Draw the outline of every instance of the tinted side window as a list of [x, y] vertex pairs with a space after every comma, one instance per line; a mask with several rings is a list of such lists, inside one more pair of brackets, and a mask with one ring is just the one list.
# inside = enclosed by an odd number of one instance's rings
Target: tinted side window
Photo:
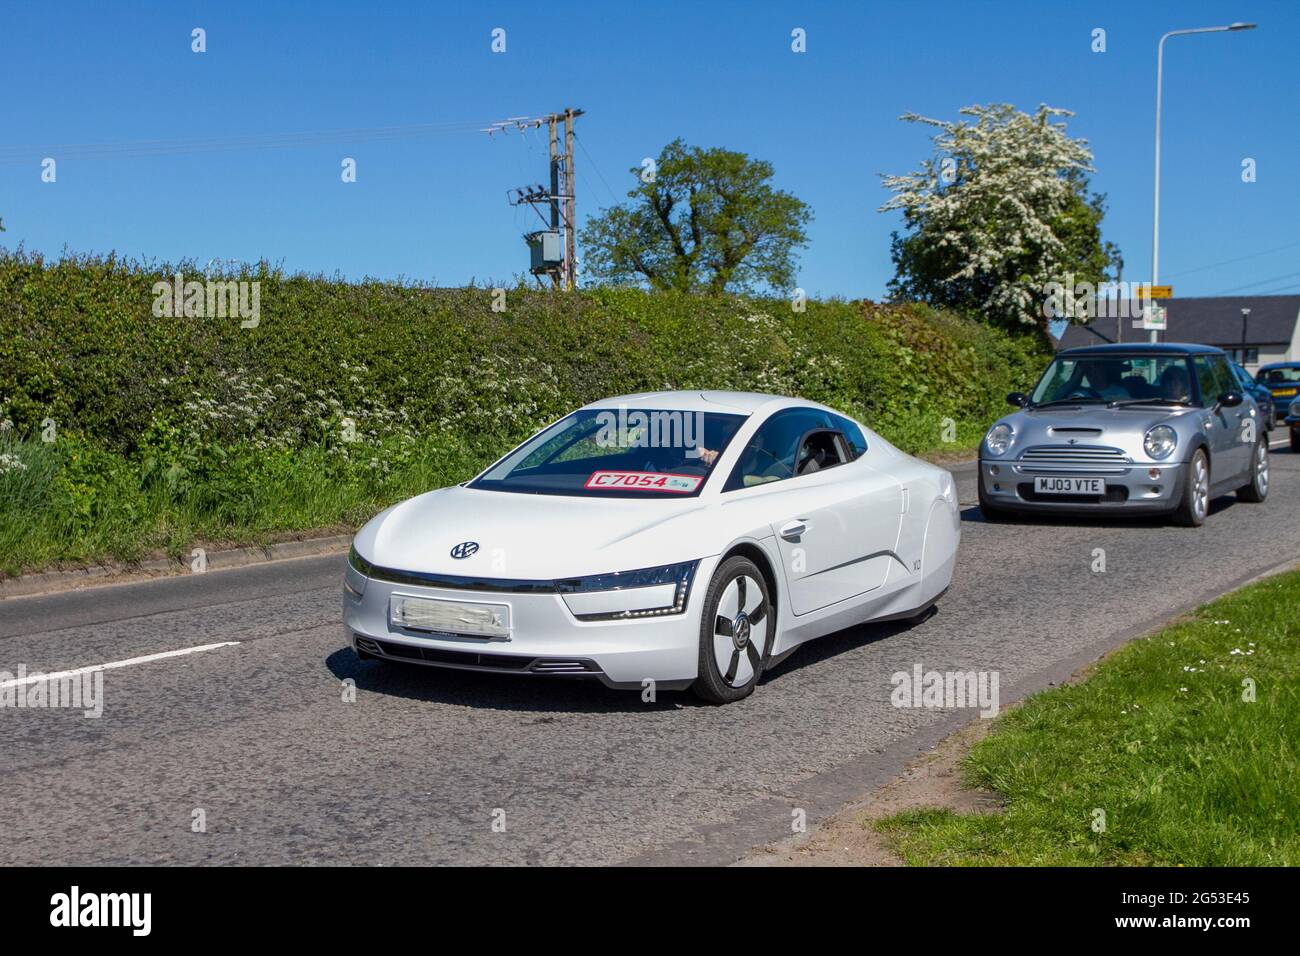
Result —
[[789, 478], [795, 476], [800, 439], [809, 431], [820, 428], [837, 428], [830, 415], [817, 409], [788, 409], [774, 415], [757, 430], [742, 452], [740, 458], [723, 490], [729, 491]]
[[1196, 356], [1193, 362], [1200, 389], [1202, 406], [1211, 407], [1223, 393], [1239, 389], [1224, 357], [1220, 356]]
[[1221, 390], [1213, 368], [1207, 358], [1203, 356], [1197, 356], [1192, 360], [1200, 392], [1201, 404], [1208, 407], [1213, 405]]
[[849, 444], [854, 459], [859, 457], [867, 450], [867, 444], [862, 431], [854, 422], [842, 416], [832, 415], [835, 426], [843, 433]]
[[1227, 360], [1224, 356], [1212, 356], [1211, 361], [1216, 377], [1220, 384], [1220, 388], [1216, 396], [1228, 391], [1240, 391], [1241, 387], [1232, 373]]

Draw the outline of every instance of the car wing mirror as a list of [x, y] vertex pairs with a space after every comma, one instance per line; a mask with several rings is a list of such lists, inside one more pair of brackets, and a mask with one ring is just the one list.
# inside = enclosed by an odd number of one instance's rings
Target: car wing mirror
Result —
[[1013, 391], [1006, 396], [1007, 403], [1014, 406], [1023, 408], [1029, 401], [1028, 396], [1021, 392]]
[[1233, 391], [1229, 391], [1221, 394], [1217, 403], [1223, 407], [1235, 407], [1241, 405], [1243, 400], [1242, 396], [1239, 392]]

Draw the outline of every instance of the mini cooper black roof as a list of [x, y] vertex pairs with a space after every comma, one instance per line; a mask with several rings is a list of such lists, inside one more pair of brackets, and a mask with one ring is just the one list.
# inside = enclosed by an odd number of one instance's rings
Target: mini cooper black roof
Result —
[[1141, 354], [1160, 355], [1223, 354], [1223, 350], [1217, 347], [1187, 343], [1135, 343], [1115, 343], [1075, 347], [1057, 352], [1058, 356], [1073, 357], [1077, 356], [1122, 354], [1127, 355]]

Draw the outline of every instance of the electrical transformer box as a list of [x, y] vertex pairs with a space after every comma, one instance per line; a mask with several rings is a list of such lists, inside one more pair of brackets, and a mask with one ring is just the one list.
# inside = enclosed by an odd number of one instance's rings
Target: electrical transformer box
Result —
[[560, 235], [558, 231], [544, 230], [528, 234], [526, 238], [530, 251], [530, 271], [535, 274], [550, 272], [561, 267], [563, 260]]

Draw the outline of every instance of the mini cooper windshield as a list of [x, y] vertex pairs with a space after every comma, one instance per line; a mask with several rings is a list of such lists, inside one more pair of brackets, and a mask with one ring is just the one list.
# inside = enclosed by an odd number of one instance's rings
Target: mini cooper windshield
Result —
[[1129, 404], [1155, 403], [1166, 404], [1191, 404], [1192, 388], [1186, 357], [1177, 355], [1157, 356], [1088, 355], [1075, 358], [1057, 358], [1050, 365], [1029, 399], [1034, 406], [1083, 403], [1106, 404], [1112, 403]]
[[471, 488], [508, 492], [593, 497], [671, 498], [697, 495], [717, 460], [746, 418], [741, 415], [673, 410], [631, 409], [621, 408], [581, 410], [552, 425], [506, 456], [471, 484]]

